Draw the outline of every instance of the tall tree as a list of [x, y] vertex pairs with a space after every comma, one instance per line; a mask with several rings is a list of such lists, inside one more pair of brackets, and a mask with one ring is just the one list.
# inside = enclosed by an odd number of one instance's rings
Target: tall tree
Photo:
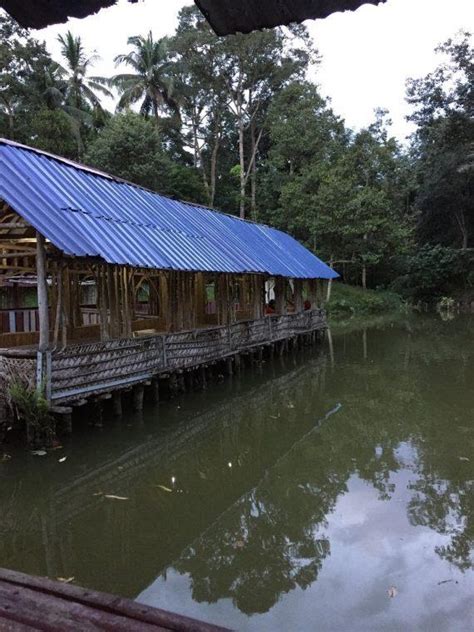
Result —
[[264, 183], [266, 194], [267, 218], [274, 223], [289, 231], [341, 269], [347, 268], [349, 277], [355, 278], [352, 271], [356, 271], [362, 285], [367, 285], [369, 271], [401, 249], [409, 236], [410, 223], [406, 211], [404, 191], [405, 160], [394, 140], [388, 137], [381, 112], [373, 126], [354, 135], [348, 132], [318, 93], [315, 86], [306, 82], [298, 82], [287, 87], [272, 104], [269, 116], [269, 134], [271, 145], [265, 171]]
[[133, 72], [117, 74], [111, 78], [112, 84], [117, 87], [120, 93], [118, 108], [123, 109], [140, 102], [140, 111], [144, 116], [152, 113], [158, 126], [160, 126], [160, 112], [164, 107], [172, 110], [175, 117], [179, 119], [179, 108], [173, 96], [173, 84], [170, 72], [171, 63], [168, 57], [168, 38], [154, 39], [151, 30], [146, 37], [140, 36], [128, 37], [127, 44], [133, 48], [129, 53], [118, 55], [115, 59], [116, 66], [125, 65], [130, 67]]
[[184, 7], [179, 14], [179, 21], [177, 30], [169, 45], [170, 55], [175, 58], [171, 68], [174, 79], [175, 92], [180, 108], [182, 120], [181, 136], [184, 146], [191, 148], [194, 165], [201, 173], [209, 206], [214, 206], [216, 193], [218, 170], [218, 160], [228, 121], [226, 86], [220, 70], [220, 42], [201, 13], [194, 7]]
[[434, 71], [423, 78], [408, 80], [407, 99], [414, 108], [410, 118], [418, 127], [413, 139], [413, 147], [418, 163], [419, 191], [417, 202], [420, 213], [418, 236], [421, 241], [466, 249], [471, 244], [474, 233], [474, 170], [472, 164], [474, 141], [474, 51], [470, 34], [461, 32], [454, 39], [450, 39], [436, 49], [437, 53], [443, 56], [444, 60]]
[[17, 23], [5, 14], [0, 14], [0, 128], [3, 134], [13, 139], [26, 141], [31, 135], [28, 130], [32, 112], [41, 107], [43, 86], [42, 79], [47, 70], [53, 63], [45, 48], [44, 44], [31, 37], [27, 30], [20, 28]]
[[103, 77], [90, 75], [89, 71], [97, 60], [97, 55], [88, 55], [85, 50], [81, 38], [68, 31], [65, 35], [59, 35], [58, 40], [61, 45], [61, 52], [63, 59], [63, 65], [59, 64], [54, 68], [47, 79], [49, 84], [45, 92], [45, 97], [60, 102], [59, 94], [63, 94], [64, 102], [58, 106], [67, 113], [72, 128], [77, 140], [78, 150], [78, 158], [82, 159], [84, 152], [84, 136], [97, 120], [103, 121], [104, 113], [99, 95], [112, 97], [112, 93], [106, 86], [108, 80]]
[[239, 159], [238, 166], [240, 202], [239, 207], [240, 217], [245, 218], [246, 212], [247, 182], [251, 180], [251, 212], [254, 217], [256, 212], [257, 157], [265, 126], [268, 109], [274, 97], [290, 80], [304, 76], [309, 63], [316, 60], [307, 31], [300, 25], [287, 30], [279, 29], [257, 32], [247, 35], [239, 34], [226, 38], [222, 46], [222, 72], [225, 80], [230, 110], [234, 118], [238, 137], [238, 147]]
[[106, 85], [107, 80], [103, 77], [89, 75], [89, 71], [98, 58], [95, 54], [91, 55], [87, 55], [81, 40], [79, 36], [75, 37], [69, 30], [65, 36], [59, 35], [58, 40], [61, 45], [61, 53], [65, 64], [62, 68], [65, 76], [66, 86], [66, 92], [65, 97], [68, 104], [80, 110], [88, 107], [93, 110], [102, 108], [100, 98], [96, 93], [111, 97], [112, 95]]
[[90, 164], [139, 185], [172, 197], [200, 203], [203, 201], [203, 193], [200, 179], [196, 171], [191, 168], [179, 164], [168, 156], [163, 149], [160, 133], [153, 121], [132, 112], [115, 115], [102, 129], [95, 140], [90, 143], [85, 159]]

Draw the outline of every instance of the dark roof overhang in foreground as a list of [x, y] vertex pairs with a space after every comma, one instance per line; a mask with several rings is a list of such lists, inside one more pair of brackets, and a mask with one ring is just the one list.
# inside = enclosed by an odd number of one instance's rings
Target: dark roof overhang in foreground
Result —
[[271, 28], [296, 22], [301, 22], [307, 19], [316, 19], [325, 18], [335, 12], [350, 10], [355, 10], [363, 4], [378, 4], [386, 0], [195, 0], [196, 4], [204, 15], [216, 33], [221, 36], [233, 34], [237, 32], [245, 33], [264, 28]]
[[197, 205], [174, 200], [77, 163], [19, 144], [0, 139], [0, 198], [63, 253], [73, 257], [98, 257], [108, 263], [154, 269], [191, 271], [264, 274], [294, 278], [312, 278], [331, 279], [339, 275], [288, 234], [265, 225], [247, 221]]
[[[218, 35], [224, 35], [240, 32], [247, 33], [257, 29], [272, 27], [310, 19], [324, 18], [337, 11], [354, 10], [366, 3], [377, 4], [386, 0], [195, 0], [195, 2]], [[0, 0], [0, 5], [24, 27], [35, 28], [42, 28], [52, 24], [66, 22], [70, 17], [83, 18], [100, 10], [115, 4], [117, 0]], [[161, 0], [156, 0], [158, 20]], [[138, 0], [129, 0], [130, 3]]]

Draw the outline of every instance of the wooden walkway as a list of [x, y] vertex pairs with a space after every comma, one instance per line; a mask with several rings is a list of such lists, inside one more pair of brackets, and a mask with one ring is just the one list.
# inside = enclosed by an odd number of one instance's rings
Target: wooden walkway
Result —
[[71, 584], [63, 583], [0, 568], [0, 631], [5, 632], [25, 632], [35, 630], [51, 632], [86, 632], [93, 631], [138, 632], [168, 631], [181, 632], [225, 632], [227, 629], [134, 602], [130, 600], [82, 588]]
[[1, 381], [9, 376], [13, 378], [20, 376], [31, 384], [46, 385], [46, 398], [54, 404], [71, 404], [92, 397], [126, 389], [138, 384], [148, 384], [151, 380], [164, 376], [197, 370], [220, 361], [228, 362], [230, 372], [241, 354], [272, 348], [303, 336], [311, 335], [326, 328], [326, 318], [323, 309], [314, 309], [291, 314], [267, 316], [258, 320], [238, 322], [225, 326], [132, 338], [124, 338], [86, 344], [68, 346], [63, 349], [37, 354], [31, 351], [20, 358], [18, 352], [0, 351], [0, 389], [7, 387]]

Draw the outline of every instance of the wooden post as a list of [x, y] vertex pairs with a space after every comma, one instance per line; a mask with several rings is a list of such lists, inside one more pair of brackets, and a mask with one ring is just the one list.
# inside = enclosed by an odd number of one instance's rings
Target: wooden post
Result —
[[113, 413], [115, 416], [120, 417], [122, 416], [122, 396], [120, 391], [114, 391], [112, 395], [112, 399]]
[[44, 351], [48, 349], [49, 345], [49, 323], [48, 296], [46, 262], [45, 241], [43, 236], [38, 232], [36, 233], [37, 247], [36, 257], [37, 277], [37, 289], [38, 303], [39, 325], [39, 351]]
[[151, 395], [152, 401], [155, 405], [159, 403], [159, 379], [157, 378], [152, 380], [151, 387]]
[[304, 304], [303, 297], [303, 283], [301, 279], [294, 279], [294, 291], [295, 313], [300, 313], [303, 309]]
[[196, 276], [195, 290], [195, 294], [196, 300], [195, 299], [196, 309], [197, 325], [203, 324], [205, 321], [205, 288], [204, 277], [203, 273], [197, 273]]
[[56, 298], [56, 311], [53, 334], [53, 344], [55, 347], [58, 343], [59, 337], [59, 333], [61, 324], [63, 308], [63, 290], [62, 273], [62, 269], [61, 264], [57, 270], [56, 283], [57, 281]]
[[275, 300], [276, 312], [279, 314], [286, 314], [286, 304], [285, 289], [285, 285], [287, 281], [282, 277], [276, 277], [275, 282]]
[[143, 410], [144, 388], [144, 384], [140, 384], [134, 387], [133, 394], [133, 405], [135, 412], [139, 412]]

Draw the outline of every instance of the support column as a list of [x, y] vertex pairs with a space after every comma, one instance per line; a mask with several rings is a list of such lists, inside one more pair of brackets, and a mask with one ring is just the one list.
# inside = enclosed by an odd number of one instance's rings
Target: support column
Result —
[[295, 309], [295, 313], [298, 313], [302, 311], [304, 302], [303, 299], [303, 283], [301, 279], [294, 279], [294, 293]]
[[38, 232], [36, 234], [37, 246], [36, 250], [37, 282], [38, 312], [39, 316], [39, 351], [46, 351], [49, 346], [49, 316], [47, 279], [45, 241], [44, 237]]
[[275, 302], [276, 312], [279, 314], [286, 314], [286, 306], [285, 287], [286, 279], [282, 277], [276, 277], [275, 282]]

